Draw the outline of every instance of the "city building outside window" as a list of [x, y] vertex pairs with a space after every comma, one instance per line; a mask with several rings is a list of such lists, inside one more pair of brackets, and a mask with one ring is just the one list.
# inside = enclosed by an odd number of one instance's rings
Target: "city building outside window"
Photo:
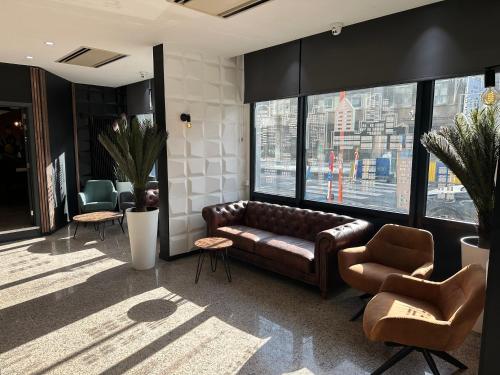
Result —
[[[426, 212], [426, 216], [430, 217], [467, 222], [477, 222], [477, 215], [472, 201], [461, 183], [456, 177], [444, 164], [431, 154], [429, 165], [428, 186]], [[435, 82], [433, 114], [432, 119], [432, 129], [435, 130], [440, 128], [453, 126], [456, 113], [468, 113], [481, 104], [481, 95], [484, 90], [484, 75], [477, 75], [451, 79], [437, 80]], [[496, 86], [499, 87], [500, 75], [496, 76]]]
[[255, 136], [255, 177], [254, 192], [291, 197], [295, 197], [296, 171], [297, 130], [298, 110], [298, 98], [285, 99], [261, 102], [255, 104], [254, 118]]
[[417, 84], [406, 84], [311, 96], [307, 99], [307, 115], [305, 149], [306, 166], [305, 177], [306, 182], [305, 199], [315, 201], [403, 213], [409, 213], [412, 155]]

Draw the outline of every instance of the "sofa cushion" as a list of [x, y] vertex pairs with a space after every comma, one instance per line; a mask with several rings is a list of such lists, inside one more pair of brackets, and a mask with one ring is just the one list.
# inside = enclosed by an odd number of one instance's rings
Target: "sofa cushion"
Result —
[[222, 227], [217, 228], [215, 235], [227, 238], [233, 240], [234, 246], [246, 251], [251, 252], [255, 252], [255, 244], [260, 241], [275, 235], [273, 233], [258, 229], [249, 227], [242, 225], [236, 225], [232, 226], [228, 226]]
[[406, 275], [410, 275], [406, 272], [401, 270], [376, 263], [366, 262], [368, 263], [361, 263], [353, 265], [344, 270], [341, 270], [341, 274], [344, 281], [354, 288], [364, 291], [373, 295], [378, 294], [380, 287], [388, 275], [394, 273]]
[[275, 235], [272, 237], [264, 239], [255, 244], [255, 253], [268, 259], [281, 263], [305, 273], [314, 272], [314, 254], [315, 246], [314, 242], [288, 236], [279, 236]]

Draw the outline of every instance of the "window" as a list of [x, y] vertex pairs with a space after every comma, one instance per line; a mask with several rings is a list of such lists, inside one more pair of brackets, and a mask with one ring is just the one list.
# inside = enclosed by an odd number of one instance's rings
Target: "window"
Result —
[[296, 173], [296, 158], [298, 102], [297, 98], [277, 100], [255, 103], [254, 119], [255, 133], [255, 182], [254, 191], [262, 193], [291, 197], [295, 197]]
[[[477, 222], [477, 215], [472, 201], [461, 183], [445, 165], [432, 154], [430, 155], [429, 170], [426, 215], [431, 217], [469, 222]], [[440, 80], [435, 80], [434, 101], [432, 124], [433, 130], [454, 125], [454, 118], [457, 113], [468, 113], [474, 108], [481, 104], [481, 95], [484, 89], [484, 75], [472, 76]], [[499, 87], [499, 77], [497, 73], [496, 86]]]
[[409, 213], [413, 137], [417, 84], [398, 85], [312, 96], [308, 97], [305, 149], [306, 166], [305, 177], [306, 181], [305, 199], [310, 200], [404, 213]]

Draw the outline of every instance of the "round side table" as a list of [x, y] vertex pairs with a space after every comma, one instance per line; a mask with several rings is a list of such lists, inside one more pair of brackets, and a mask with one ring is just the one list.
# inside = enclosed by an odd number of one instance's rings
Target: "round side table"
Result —
[[195, 246], [200, 249], [195, 279], [195, 283], [197, 283], [201, 272], [204, 260], [205, 255], [208, 251], [210, 257], [211, 269], [212, 272], [215, 272], [217, 267], [217, 261], [219, 254], [222, 259], [224, 266], [225, 271], [229, 282], [232, 281], [228, 258], [228, 248], [232, 246], [233, 242], [228, 239], [220, 237], [209, 237], [205, 238], [199, 239], [195, 242]]

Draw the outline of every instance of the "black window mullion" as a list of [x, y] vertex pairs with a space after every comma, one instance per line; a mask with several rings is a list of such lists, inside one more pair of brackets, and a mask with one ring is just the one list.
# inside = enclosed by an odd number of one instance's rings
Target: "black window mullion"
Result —
[[307, 110], [307, 97], [298, 97], [298, 110], [297, 135], [296, 180], [296, 202], [297, 206], [301, 206], [302, 201], [304, 200], [305, 184], [305, 138]]
[[257, 157], [256, 152], [256, 141], [255, 136], [256, 138], [255, 125], [255, 103], [251, 103], [250, 106], [250, 172], [250, 189], [249, 196], [252, 201], [254, 199], [255, 185], [255, 158]]
[[413, 149], [411, 188], [409, 218], [409, 226], [422, 227], [422, 220], [425, 215], [427, 195], [429, 156], [427, 151], [420, 142], [422, 135], [430, 130], [432, 125], [432, 117], [434, 93], [434, 81], [423, 81], [418, 83], [417, 90], [417, 97], [415, 113], [415, 123]]

